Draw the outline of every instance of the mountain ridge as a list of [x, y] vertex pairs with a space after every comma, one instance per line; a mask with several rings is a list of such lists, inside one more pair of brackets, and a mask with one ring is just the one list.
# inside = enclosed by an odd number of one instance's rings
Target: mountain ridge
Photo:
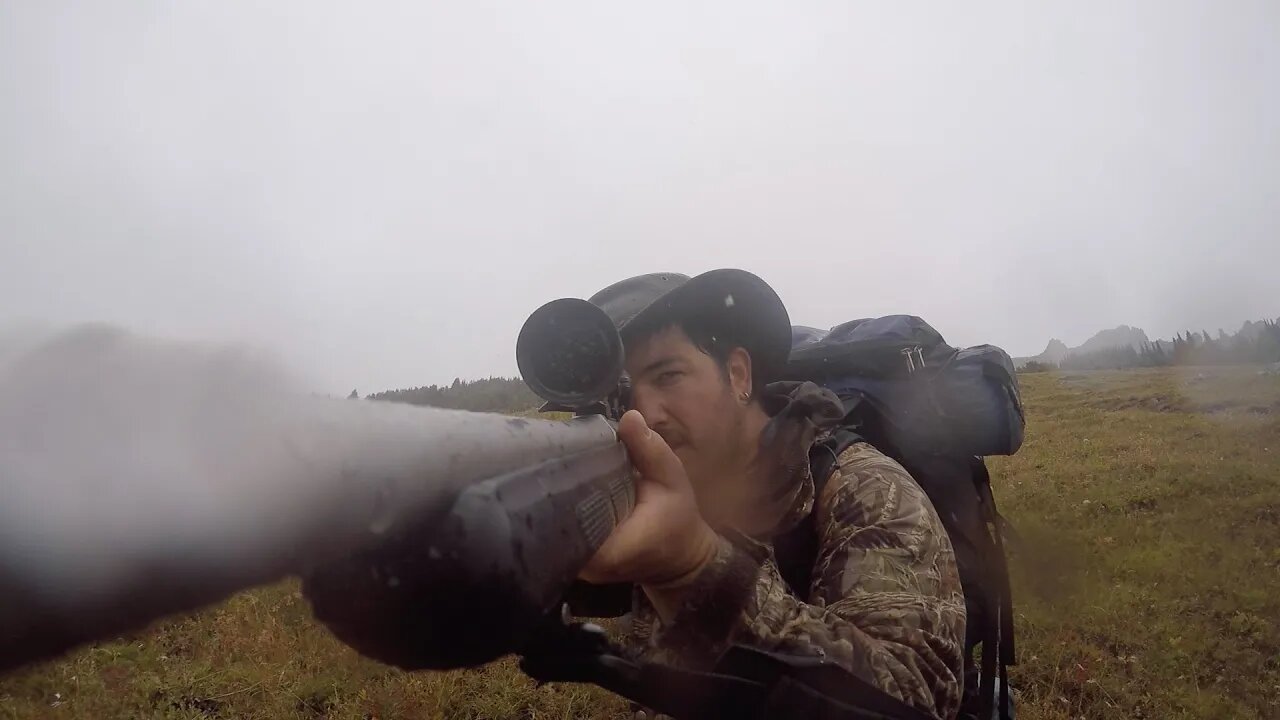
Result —
[[[1141, 351], [1144, 346], [1153, 346], [1163, 350], [1170, 350], [1175, 341], [1161, 339], [1151, 340], [1141, 328], [1125, 325], [1120, 325], [1113, 328], [1100, 330], [1079, 346], [1070, 347], [1060, 340], [1055, 338], [1050, 340], [1044, 351], [1036, 355], [1014, 358], [1015, 366], [1020, 368], [1031, 362], [1053, 365], [1059, 365], [1069, 357], [1128, 347]], [[1234, 337], [1250, 341], [1257, 338], [1269, 320], [1255, 321], [1246, 320]], [[1189, 335], [1198, 336], [1203, 334], [1189, 330]], [[1275, 320], [1280, 323], [1280, 317]]]

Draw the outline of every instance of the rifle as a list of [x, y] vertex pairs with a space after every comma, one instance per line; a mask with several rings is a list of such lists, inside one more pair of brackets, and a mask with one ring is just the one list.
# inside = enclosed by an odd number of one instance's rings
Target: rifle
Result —
[[[89, 327], [18, 355], [0, 376], [0, 672], [139, 627], [152, 620], [218, 601], [239, 590], [298, 574], [319, 615], [355, 649], [403, 667], [449, 668], [480, 664], [520, 648], [635, 500], [630, 464], [610, 422], [599, 416], [558, 421], [282, 393], [280, 378], [246, 355], [200, 347], [150, 341], [112, 330]], [[367, 594], [353, 605], [380, 613], [357, 624], [341, 614], [325, 617], [334, 593], [351, 594], [357, 586], [333, 587], [358, 571]]]

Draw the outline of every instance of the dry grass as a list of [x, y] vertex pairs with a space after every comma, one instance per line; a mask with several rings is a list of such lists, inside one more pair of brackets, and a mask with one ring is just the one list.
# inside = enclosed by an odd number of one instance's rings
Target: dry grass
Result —
[[[1022, 531], [1025, 541], [1014, 563], [1021, 662], [1013, 673], [1022, 718], [1280, 718], [1280, 447], [1280, 377], [1261, 377], [1249, 369], [1190, 369], [1113, 373], [1039, 373], [1022, 376], [1031, 419], [1026, 448], [1017, 456], [992, 462], [1002, 509]], [[475, 671], [406, 674], [357, 657], [313, 623], [294, 583], [247, 592], [199, 614], [162, 623], [135, 637], [104, 643], [0, 680], [0, 718], [209, 718], [615, 718], [624, 716], [625, 704], [597, 689], [575, 686], [536, 687], [506, 661]]]

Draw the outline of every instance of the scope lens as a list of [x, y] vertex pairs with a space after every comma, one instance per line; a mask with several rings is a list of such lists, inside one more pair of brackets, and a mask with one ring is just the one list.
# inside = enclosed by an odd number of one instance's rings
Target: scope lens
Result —
[[576, 407], [603, 399], [616, 388], [622, 368], [622, 354], [621, 341], [611, 321], [603, 311], [583, 300], [568, 298], [548, 303], [531, 315], [521, 332], [517, 345], [517, 360], [526, 384], [544, 399]]

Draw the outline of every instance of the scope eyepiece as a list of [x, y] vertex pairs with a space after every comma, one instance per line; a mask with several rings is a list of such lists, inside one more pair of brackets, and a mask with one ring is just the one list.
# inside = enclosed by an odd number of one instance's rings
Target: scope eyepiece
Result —
[[622, 341], [612, 321], [604, 311], [585, 300], [574, 298], [562, 298], [548, 303], [534, 311], [524, 324], [517, 339], [516, 356], [518, 367], [525, 382], [538, 396], [550, 402], [576, 410], [604, 400], [617, 391], [624, 364]]

